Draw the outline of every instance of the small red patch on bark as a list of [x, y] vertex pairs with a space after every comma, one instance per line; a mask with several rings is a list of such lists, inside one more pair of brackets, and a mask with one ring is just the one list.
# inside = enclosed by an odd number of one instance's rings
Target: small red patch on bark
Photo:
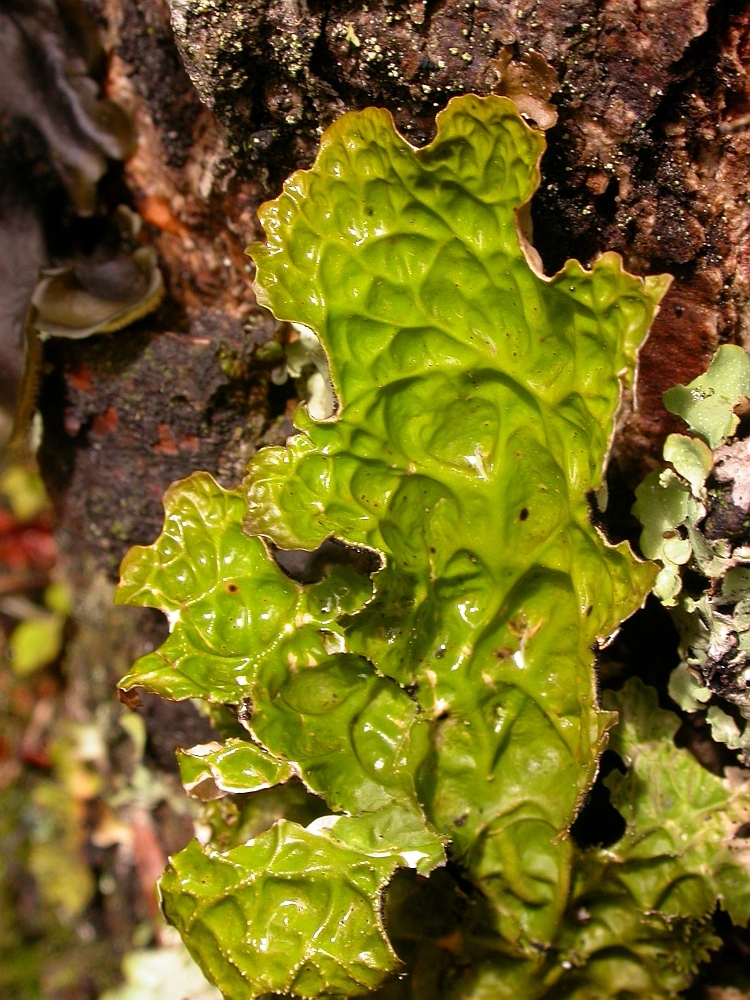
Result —
[[92, 421], [91, 434], [98, 436], [105, 436], [113, 432], [118, 427], [118, 416], [114, 407], [110, 406], [104, 413], [95, 415]]
[[182, 237], [188, 236], [188, 231], [182, 222], [176, 217], [167, 201], [162, 196], [148, 195], [138, 203], [138, 211], [142, 218], [147, 222], [163, 231]]
[[151, 446], [153, 450], [163, 454], [174, 455], [178, 454], [178, 448], [171, 429], [169, 425], [165, 423], [160, 423], [157, 428], [159, 437], [157, 443]]
[[69, 382], [74, 388], [80, 391], [86, 391], [93, 389], [93, 384], [91, 380], [94, 373], [93, 369], [81, 365], [69, 373]]
[[179, 443], [180, 448], [186, 450], [196, 452], [200, 449], [200, 439], [195, 435], [190, 434], [182, 438]]

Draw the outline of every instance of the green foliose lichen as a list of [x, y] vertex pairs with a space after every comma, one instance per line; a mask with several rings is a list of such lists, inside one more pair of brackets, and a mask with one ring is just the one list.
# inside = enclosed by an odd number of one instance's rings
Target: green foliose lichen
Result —
[[[153, 546], [132, 550], [123, 564], [118, 600], [164, 609], [172, 627], [167, 643], [135, 664], [122, 685], [238, 707], [248, 738], [192, 750], [181, 762], [188, 786], [207, 800], [214, 840], [174, 856], [161, 882], [162, 906], [209, 977], [230, 1000], [259, 996], [352, 997], [537, 998], [672, 997], [716, 941], [705, 924], [718, 898], [737, 920], [746, 919], [748, 882], [745, 866], [727, 847], [742, 798], [669, 742], [670, 720], [637, 685], [599, 706], [592, 650], [642, 603], [657, 574], [622, 545], [610, 546], [590, 523], [586, 496], [599, 487], [622, 385], [632, 381], [637, 353], [669, 280], [631, 277], [611, 253], [586, 270], [573, 260], [549, 280], [529, 265], [515, 217], [536, 188], [543, 142], [506, 99], [466, 97], [450, 102], [431, 146], [414, 151], [378, 109], [346, 115], [325, 132], [314, 167], [289, 178], [280, 197], [260, 210], [268, 242], [252, 246], [259, 300], [281, 319], [313, 331], [326, 351], [337, 408], [327, 419], [297, 410], [298, 436], [254, 456], [242, 487], [226, 492], [203, 473], [175, 485], [167, 494], [165, 530]], [[628, 824], [625, 836], [611, 849], [580, 852], [568, 833], [593, 780], [617, 712], [625, 718], [613, 738], [629, 769], [612, 793]], [[384, 909], [383, 891], [400, 867], [426, 877], [419, 892], [449, 884], [456, 926], [405, 928], [398, 884]], [[325, 560], [311, 583], [293, 579], [273, 559], [276, 549], [313, 550], [331, 538], [349, 558]], [[248, 838], [221, 833], [222, 796], [236, 829], [247, 821]], [[663, 792], [669, 781], [698, 789], [688, 804]]]

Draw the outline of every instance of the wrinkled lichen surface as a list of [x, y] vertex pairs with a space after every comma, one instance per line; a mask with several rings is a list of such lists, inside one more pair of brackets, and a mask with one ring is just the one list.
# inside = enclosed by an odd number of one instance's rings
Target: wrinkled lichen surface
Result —
[[[229, 996], [351, 997], [382, 989], [426, 996], [419, 974], [400, 980], [399, 934], [415, 935], [423, 958], [440, 942], [409, 924], [397, 900], [383, 910], [384, 890], [400, 867], [428, 877], [450, 860], [466, 883], [434, 875], [421, 885], [437, 888], [448, 910], [464, 909], [447, 929], [452, 954], [430, 996], [615, 998], [624, 987], [641, 997], [673, 997], [717, 943], [707, 921], [718, 900], [739, 923], [750, 913], [750, 879], [732, 834], [748, 808], [745, 784], [711, 776], [669, 740], [678, 720], [658, 710], [655, 694], [635, 682], [598, 705], [592, 651], [642, 602], [656, 574], [623, 544], [611, 547], [590, 523], [587, 496], [600, 485], [623, 382], [631, 382], [637, 353], [669, 279], [634, 279], [610, 253], [588, 271], [572, 260], [551, 280], [529, 266], [514, 215], [536, 188], [542, 141], [506, 99], [467, 97], [453, 101], [439, 117], [436, 141], [417, 152], [395, 131], [389, 114], [375, 109], [343, 117], [325, 133], [313, 170], [294, 174], [260, 214], [268, 242], [254, 245], [257, 295], [280, 318], [312, 329], [327, 352], [337, 409], [328, 419], [297, 410], [298, 436], [254, 456], [242, 487], [226, 492], [204, 473], [172, 486], [165, 499], [165, 529], [152, 547], [133, 549], [123, 564], [118, 600], [163, 609], [172, 630], [162, 648], [136, 662], [121, 686], [237, 707], [243, 730], [223, 719], [227, 744], [198, 747], [182, 756], [183, 779], [199, 798], [248, 797], [252, 837], [236, 842], [215, 810], [207, 844], [192, 843], [174, 858], [161, 881], [162, 906], [204, 971]], [[626, 832], [611, 848], [580, 852], [568, 835], [619, 713], [612, 739], [627, 771], [607, 780]], [[307, 584], [286, 575], [268, 548], [312, 550], [330, 539], [375, 556], [369, 573], [340, 558]]]

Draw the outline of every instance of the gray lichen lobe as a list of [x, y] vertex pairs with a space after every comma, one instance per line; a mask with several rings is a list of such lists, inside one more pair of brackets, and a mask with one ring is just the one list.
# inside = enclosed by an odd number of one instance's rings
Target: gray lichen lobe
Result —
[[705, 712], [715, 740], [741, 752], [744, 764], [750, 765], [750, 537], [750, 440], [737, 412], [746, 412], [750, 385], [750, 359], [740, 347], [724, 346], [718, 351], [707, 373], [685, 386], [674, 387], [664, 397], [668, 409], [684, 419], [692, 435], [671, 435], [665, 444], [664, 459], [672, 465], [662, 472], [652, 472], [638, 489], [635, 511], [645, 528], [640, 540], [644, 554], [663, 565], [653, 591], [671, 611], [680, 636], [680, 664], [672, 675], [669, 690], [674, 701], [687, 713]]

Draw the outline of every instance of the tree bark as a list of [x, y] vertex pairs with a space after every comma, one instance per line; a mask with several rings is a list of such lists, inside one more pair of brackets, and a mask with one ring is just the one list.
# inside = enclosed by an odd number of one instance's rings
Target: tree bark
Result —
[[604, 250], [617, 250], [637, 275], [669, 271], [675, 279], [642, 355], [636, 398], [624, 413], [614, 452], [622, 480], [632, 489], [677, 424], [660, 403], [665, 388], [698, 375], [720, 341], [748, 342], [750, 211], [746, 195], [750, 86], [747, 73], [750, 5], [740, 2], [575, 2], [374, 2], [362, 5], [224, 0], [201, 4], [152, 0], [88, 0], [108, 35], [107, 94], [127, 110], [138, 128], [138, 148], [123, 168], [124, 194], [141, 213], [165, 274], [169, 297], [159, 312], [120, 335], [52, 345], [47, 355], [54, 371], [45, 391], [46, 467], [63, 500], [62, 521], [76, 539], [83, 538], [110, 573], [129, 544], [152, 539], [160, 524], [160, 497], [168, 482], [200, 466], [233, 483], [255, 446], [279, 435], [286, 399], [268, 391], [268, 369], [257, 363], [258, 347], [273, 337], [276, 324], [255, 305], [244, 245], [260, 235], [254, 211], [293, 169], [310, 165], [322, 129], [343, 111], [375, 103], [389, 108], [403, 133], [416, 145], [430, 141], [436, 112], [452, 95], [498, 89], [498, 59], [509, 51], [517, 63], [534, 50], [556, 71], [558, 122], [548, 133], [542, 184], [532, 206], [534, 241], [550, 274], [572, 255], [586, 264]]
[[[436, 112], [457, 94], [545, 91], [542, 57], [554, 72], [557, 123], [548, 129], [541, 185], [531, 209], [535, 245], [549, 274], [573, 256], [586, 265], [605, 250], [616, 250], [634, 274], [672, 273], [674, 281], [641, 356], [637, 390], [624, 404], [610, 463], [613, 533], [627, 535], [632, 490], [658, 458], [666, 434], [681, 429], [660, 402], [663, 391], [702, 372], [720, 342], [750, 343], [750, 205], [747, 195], [750, 112], [750, 2], [746, 0], [371, 0], [366, 4], [304, 0], [86, 0], [86, 10], [103, 31], [107, 58], [102, 87], [136, 125], [137, 148], [98, 182], [99, 213], [110, 213], [123, 201], [142, 217], [147, 241], [156, 249], [168, 294], [157, 311], [124, 330], [83, 340], [52, 340], [44, 346], [47, 371], [41, 399], [44, 433], [39, 459], [56, 506], [68, 574], [75, 583], [82, 638], [68, 651], [71, 676], [83, 677], [101, 657], [107, 660], [102, 698], [125, 660], [159, 641], [161, 624], [146, 613], [103, 611], [112, 589], [103, 583], [95, 613], [86, 604], [92, 575], [112, 584], [120, 558], [131, 545], [151, 542], [162, 526], [161, 496], [169, 483], [199, 468], [234, 486], [255, 449], [286, 437], [294, 386], [276, 386], [272, 378], [280, 325], [255, 303], [245, 244], [262, 236], [255, 212], [262, 201], [277, 194], [286, 175], [311, 164], [322, 130], [342, 112], [375, 104], [389, 109], [402, 133], [417, 146], [431, 140]], [[89, 638], [118, 622], [118, 651]], [[164, 707], [157, 710], [152, 735], [175, 722]]]

